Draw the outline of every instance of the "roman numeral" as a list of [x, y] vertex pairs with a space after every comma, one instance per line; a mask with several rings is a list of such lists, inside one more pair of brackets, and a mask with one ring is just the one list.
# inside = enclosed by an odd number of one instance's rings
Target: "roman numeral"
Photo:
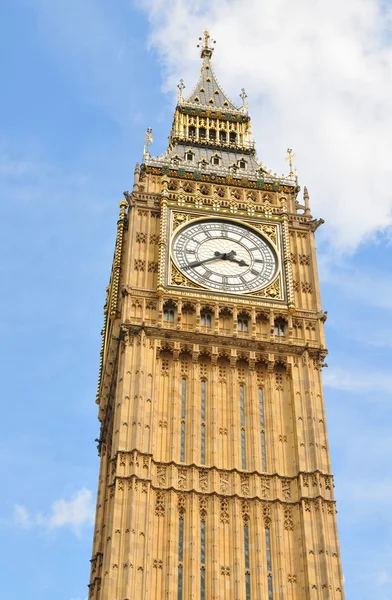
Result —
[[187, 249], [186, 252], [188, 254], [195, 254], [195, 250]]
[[253, 269], [250, 271], [253, 275], [257, 276], [260, 275], [260, 272], [257, 271]]
[[262, 263], [265, 261], [261, 259], [255, 259], [255, 261], [253, 262], [258, 263]]

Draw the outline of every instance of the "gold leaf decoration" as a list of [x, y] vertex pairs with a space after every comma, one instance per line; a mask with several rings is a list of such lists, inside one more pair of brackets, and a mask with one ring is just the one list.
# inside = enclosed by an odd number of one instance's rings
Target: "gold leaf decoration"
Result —
[[277, 230], [276, 226], [268, 225], [264, 225], [263, 224], [261, 229], [266, 236], [276, 245], [277, 243]]
[[174, 230], [184, 223], [189, 220], [189, 215], [182, 213], [174, 212], [173, 215], [173, 230]]
[[172, 264], [171, 275], [171, 279], [170, 284], [178, 286], [197, 288], [199, 287], [187, 278]]

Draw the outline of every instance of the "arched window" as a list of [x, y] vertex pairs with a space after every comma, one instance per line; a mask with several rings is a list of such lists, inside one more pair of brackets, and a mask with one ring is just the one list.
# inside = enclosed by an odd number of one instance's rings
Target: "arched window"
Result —
[[172, 309], [164, 309], [164, 314], [163, 312], [164, 317], [164, 321], [169, 322], [174, 322], [174, 310]]
[[212, 164], [216, 166], [219, 166], [221, 161], [220, 157], [218, 155], [214, 155], [211, 160]]
[[212, 140], [216, 140], [216, 130], [214, 129], [210, 129], [209, 132], [209, 139]]
[[244, 159], [240, 159], [242, 160], [239, 160], [238, 165], [240, 169], [246, 169], [247, 167], [247, 163]]
[[188, 133], [189, 133], [189, 137], [195, 137], [196, 135], [196, 127], [194, 126], [189, 126]]
[[230, 132], [229, 137], [230, 143], [236, 143], [236, 139], [237, 137], [235, 132]]
[[227, 133], [224, 131], [220, 131], [219, 134], [219, 139], [221, 143], [226, 143], [227, 139]]
[[193, 162], [194, 157], [194, 153], [192, 151], [188, 151], [185, 155], [186, 160], [189, 162]]
[[206, 139], [206, 128], [202, 127], [200, 127], [199, 130], [199, 139]]
[[276, 318], [274, 324], [274, 332], [276, 336], [283, 337], [285, 336], [285, 328], [286, 324], [283, 318]]
[[238, 330], [240, 331], [247, 332], [248, 330], [248, 322], [247, 318], [241, 316], [238, 320], [237, 322], [238, 324]]
[[201, 326], [207, 327], [211, 327], [212, 323], [212, 319], [211, 314], [207, 313], [201, 313]]

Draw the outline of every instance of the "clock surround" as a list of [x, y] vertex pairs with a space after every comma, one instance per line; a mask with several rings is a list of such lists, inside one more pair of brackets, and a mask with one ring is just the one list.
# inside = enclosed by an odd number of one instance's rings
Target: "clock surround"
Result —
[[172, 257], [177, 267], [183, 274], [194, 282], [212, 291], [234, 294], [247, 294], [264, 288], [274, 280], [278, 267], [277, 252], [273, 248], [271, 243], [258, 231], [251, 228], [244, 223], [227, 219], [215, 218], [206, 218], [189, 222], [176, 231], [172, 239], [171, 246]]

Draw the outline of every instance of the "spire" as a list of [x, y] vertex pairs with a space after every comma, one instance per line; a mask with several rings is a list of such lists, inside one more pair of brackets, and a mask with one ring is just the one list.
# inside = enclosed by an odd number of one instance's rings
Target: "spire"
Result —
[[201, 48], [200, 56], [203, 61], [199, 79], [189, 95], [185, 99], [179, 97], [179, 102], [190, 105], [203, 107], [213, 111], [215, 109], [237, 114], [244, 111], [236, 106], [228, 97], [219, 84], [211, 65], [211, 59], [214, 49], [211, 45], [211, 42], [214, 43], [208, 31], [204, 31], [204, 38], [198, 38], [202, 42], [197, 46]]

